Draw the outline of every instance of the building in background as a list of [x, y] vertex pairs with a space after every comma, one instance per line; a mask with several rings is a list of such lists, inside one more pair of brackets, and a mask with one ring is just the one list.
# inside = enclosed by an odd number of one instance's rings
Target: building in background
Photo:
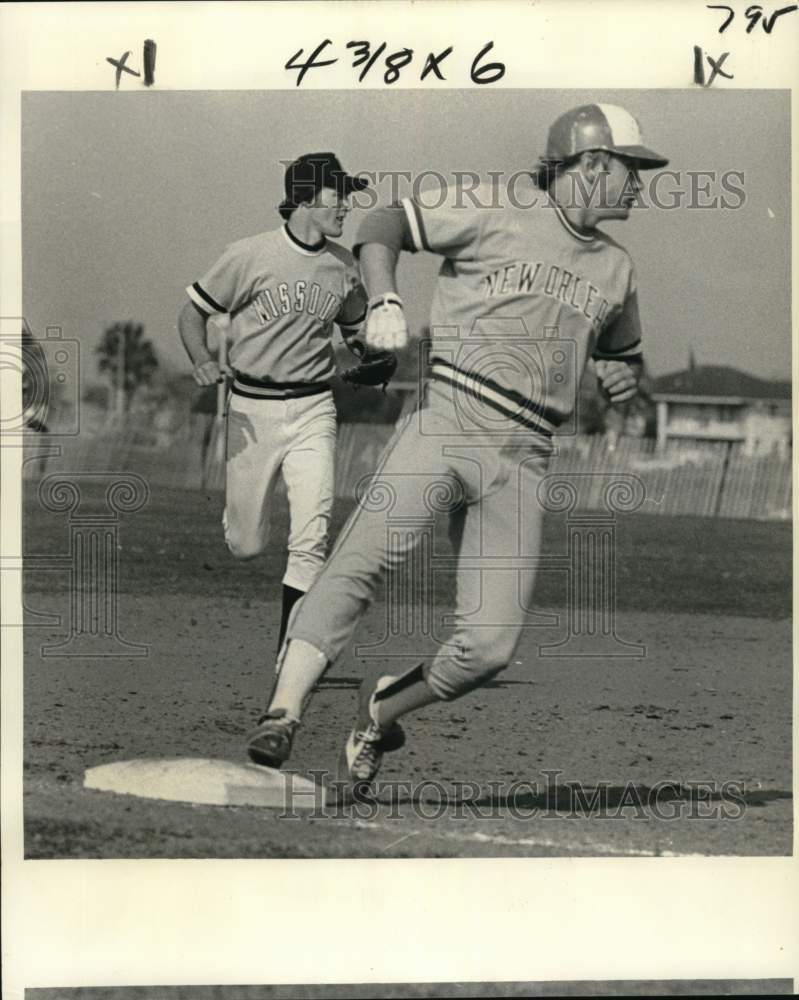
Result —
[[771, 454], [787, 457], [792, 444], [791, 382], [765, 380], [733, 368], [722, 366], [693, 366], [688, 369], [654, 379], [652, 397], [656, 405], [658, 444], [677, 439], [700, 441], [722, 441], [741, 444], [743, 454], [751, 456]]

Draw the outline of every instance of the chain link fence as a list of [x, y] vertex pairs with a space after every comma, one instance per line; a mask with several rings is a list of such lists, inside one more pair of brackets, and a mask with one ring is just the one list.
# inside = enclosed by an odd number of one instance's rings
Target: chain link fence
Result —
[[[790, 520], [792, 500], [792, 470], [790, 458], [777, 455], [749, 456], [740, 443], [671, 440], [660, 446], [655, 440], [597, 435], [564, 439], [551, 463], [551, 472], [633, 473], [645, 484], [646, 498], [643, 510], [653, 514], [706, 516], [766, 520]], [[179, 426], [166, 433], [138, 427], [95, 428], [69, 439], [31, 431], [26, 437], [23, 473], [27, 480], [55, 472], [125, 471], [139, 474], [150, 484], [176, 489], [224, 489], [224, 423], [207, 414], [193, 414]], [[394, 431], [391, 424], [342, 423], [339, 428], [336, 495], [352, 498], [357, 483], [376, 468], [380, 455]], [[603, 499], [588, 493], [582, 502], [587, 510], [598, 509]]]

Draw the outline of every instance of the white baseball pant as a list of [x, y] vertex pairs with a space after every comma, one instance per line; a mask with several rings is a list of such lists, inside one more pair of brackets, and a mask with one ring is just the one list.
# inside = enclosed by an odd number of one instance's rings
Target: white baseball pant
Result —
[[327, 552], [329, 526], [333, 503], [336, 435], [336, 411], [332, 393], [328, 391], [317, 395], [285, 399], [252, 399], [234, 394], [230, 398], [227, 423], [226, 499], [223, 521], [226, 542], [232, 554], [239, 559], [250, 559], [263, 552], [269, 538], [273, 497], [281, 473], [287, 489], [290, 517], [287, 564], [283, 584], [304, 592], [310, 588], [322, 568]]
[[371, 603], [384, 572], [411, 558], [432, 511], [452, 505], [449, 518], [450, 538], [459, 561], [453, 635], [425, 668], [427, 682], [441, 700], [453, 699], [483, 683], [509, 664], [532, 606], [535, 573], [530, 558], [539, 555], [542, 515], [536, 491], [547, 468], [549, 447], [539, 447], [532, 435], [524, 444], [489, 433], [465, 435], [456, 408], [446, 392], [435, 385], [428, 394], [428, 407], [401, 421], [364, 498], [343, 529], [317, 583], [294, 610], [286, 635], [311, 643], [333, 662], [351, 640], [360, 616]]

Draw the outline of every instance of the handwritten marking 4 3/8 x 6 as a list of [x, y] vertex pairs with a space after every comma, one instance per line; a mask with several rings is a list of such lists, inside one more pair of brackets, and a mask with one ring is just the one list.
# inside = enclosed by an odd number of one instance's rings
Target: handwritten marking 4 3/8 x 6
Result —
[[[352, 52], [352, 68], [361, 70], [356, 80], [361, 84], [379, 60], [384, 64], [383, 81], [387, 86], [397, 82], [403, 69], [414, 61], [415, 54], [412, 48], [405, 47], [388, 52], [388, 43], [384, 41], [374, 46], [369, 40], [349, 41], [344, 48]], [[339, 61], [339, 57], [320, 58], [332, 43], [331, 39], [324, 39], [303, 62], [305, 48], [301, 48], [287, 61], [284, 69], [298, 72], [296, 84], [299, 88], [309, 70], [331, 66]], [[473, 83], [480, 85], [495, 83], [505, 75], [505, 65], [501, 62], [490, 62], [484, 61], [494, 46], [493, 41], [488, 41], [470, 63], [470, 77]], [[423, 81], [432, 77], [442, 80], [446, 79], [443, 63], [455, 52], [452, 45], [438, 52], [428, 52], [425, 58], [416, 61], [422, 65], [419, 79]]]

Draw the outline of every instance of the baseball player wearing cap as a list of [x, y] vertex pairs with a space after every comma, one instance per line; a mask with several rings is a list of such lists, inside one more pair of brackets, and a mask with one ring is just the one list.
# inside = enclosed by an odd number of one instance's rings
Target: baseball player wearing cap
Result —
[[[206, 274], [187, 288], [188, 297], [179, 316], [179, 332], [190, 358], [196, 383], [207, 387], [229, 375], [233, 378], [227, 416], [226, 467], [226, 498], [223, 522], [226, 543], [235, 558], [250, 559], [263, 551], [268, 540], [272, 496], [281, 473], [287, 489], [290, 513], [287, 563], [283, 580], [283, 604], [279, 643], [283, 637], [290, 609], [315, 580], [324, 562], [333, 497], [336, 412], [329, 380], [335, 373], [332, 333], [334, 321], [356, 357], [364, 350], [354, 338], [366, 314], [366, 299], [352, 254], [331, 240], [341, 236], [351, 193], [367, 186], [366, 180], [348, 175], [332, 152], [304, 155], [289, 166], [285, 176], [285, 199], [278, 210], [285, 222], [282, 227], [232, 243]], [[223, 314], [229, 315], [229, 369], [210, 356], [205, 328], [209, 318]]]
[[[641, 336], [634, 269], [626, 251], [597, 227], [607, 220], [626, 219], [641, 185], [638, 170], [664, 166], [668, 161], [644, 146], [637, 121], [622, 108], [605, 104], [578, 107], [557, 118], [549, 132], [547, 151], [538, 168], [500, 207], [480, 208], [459, 197], [435, 198], [429, 208], [414, 200], [370, 212], [361, 227], [356, 245], [367, 290], [385, 301], [367, 317], [366, 344], [400, 346], [408, 334], [394, 275], [400, 251], [430, 251], [443, 259], [431, 314], [431, 375], [420, 410], [406, 418], [320, 576], [290, 620], [278, 680], [266, 718], [248, 742], [251, 758], [278, 767], [288, 756], [295, 731], [313, 686], [350, 640], [358, 620], [371, 601], [384, 571], [408, 559], [429, 519], [431, 496], [448, 510], [452, 545], [458, 558], [454, 633], [429, 661], [397, 675], [390, 673], [362, 685], [358, 717], [342, 751], [338, 789], [349, 795], [375, 778], [383, 754], [404, 742], [397, 720], [407, 713], [440, 700], [453, 700], [488, 681], [511, 661], [532, 602], [534, 575], [531, 565], [540, 548], [541, 508], [536, 494], [560, 427], [574, 410], [581, 371], [592, 358], [603, 390], [617, 403], [635, 396], [641, 364]], [[540, 350], [545, 329], [564, 349], [547, 353]], [[386, 532], [386, 503], [403, 531]], [[576, 364], [562, 363], [571, 344]], [[476, 203], [495, 204], [488, 191]]]

